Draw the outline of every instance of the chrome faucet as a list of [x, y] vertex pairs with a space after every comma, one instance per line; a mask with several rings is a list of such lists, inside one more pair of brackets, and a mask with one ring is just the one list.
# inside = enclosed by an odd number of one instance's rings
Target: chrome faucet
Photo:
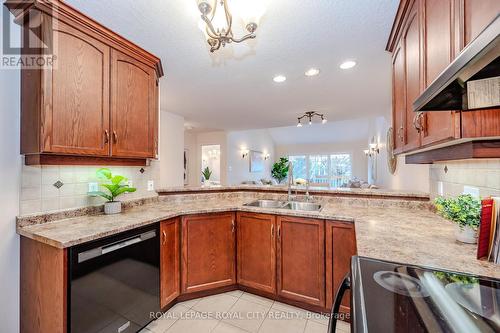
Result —
[[310, 202], [308, 201], [312, 199], [312, 198], [309, 193], [310, 181], [311, 180], [306, 180], [306, 191], [305, 196], [306, 202]]
[[292, 197], [292, 193], [293, 175], [293, 166], [292, 162], [289, 162], [288, 167], [288, 192], [287, 201], [291, 201]]

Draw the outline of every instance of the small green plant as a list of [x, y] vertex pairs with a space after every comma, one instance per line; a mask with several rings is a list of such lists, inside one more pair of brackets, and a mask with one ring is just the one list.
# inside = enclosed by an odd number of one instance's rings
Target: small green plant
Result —
[[469, 194], [464, 194], [454, 198], [447, 198], [439, 197], [435, 199], [435, 205], [439, 214], [445, 218], [457, 223], [460, 227], [462, 229], [467, 226], [475, 230], [479, 227], [481, 211], [481, 202]]
[[288, 171], [289, 161], [287, 157], [281, 157], [280, 160], [273, 165], [271, 173], [272, 177], [276, 179], [278, 183], [282, 183], [283, 180], [287, 178], [288, 174]]
[[210, 167], [206, 167], [202, 172], [202, 174], [204, 178], [204, 179], [208, 181], [210, 178], [212, 174], [212, 171], [208, 168]]
[[109, 169], [105, 168], [101, 168], [96, 171], [97, 178], [98, 178], [106, 182], [104, 182], [99, 184], [100, 186], [105, 188], [109, 193], [109, 194], [102, 191], [90, 192], [89, 191], [89, 195], [95, 195], [100, 196], [104, 198], [110, 202], [114, 202], [117, 197], [124, 193], [129, 192], [135, 192], [137, 188], [130, 187], [125, 183], [129, 180], [125, 177], [120, 175], [113, 175]]

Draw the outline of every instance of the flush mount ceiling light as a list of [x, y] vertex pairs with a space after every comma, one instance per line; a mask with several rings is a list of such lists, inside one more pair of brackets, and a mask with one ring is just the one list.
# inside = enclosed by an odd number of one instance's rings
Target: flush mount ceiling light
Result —
[[273, 80], [274, 82], [278, 83], [282, 83], [286, 81], [286, 77], [283, 75], [278, 75], [274, 77]]
[[298, 118], [298, 122], [297, 127], [302, 127], [302, 122], [301, 124], [302, 119], [307, 118], [310, 126], [311, 124], [312, 126], [312, 121], [314, 117], [318, 117], [322, 119], [321, 120], [322, 124], [324, 124], [328, 121], [327, 120], [324, 115], [313, 111], [314, 112], [305, 112], [305, 114], [299, 117]]
[[311, 68], [305, 72], [305, 75], [309, 77], [315, 76], [319, 75], [320, 71], [319, 69], [315, 68]]
[[350, 69], [356, 66], [356, 62], [352, 60], [349, 60], [344, 62], [339, 66], [341, 69]]
[[240, 38], [235, 38], [233, 34], [233, 17], [228, 4], [229, 0], [197, 0], [198, 4], [198, 8], [201, 13], [201, 18], [204, 23], [203, 31], [205, 32], [207, 41], [211, 48], [210, 51], [214, 52], [222, 47], [233, 42], [240, 43], [246, 40], [256, 38], [255, 31], [257, 30], [259, 19], [263, 14], [265, 9], [264, 0], [248, 1], [238, 0], [234, 1], [235, 6], [245, 25], [245, 28], [248, 33]]

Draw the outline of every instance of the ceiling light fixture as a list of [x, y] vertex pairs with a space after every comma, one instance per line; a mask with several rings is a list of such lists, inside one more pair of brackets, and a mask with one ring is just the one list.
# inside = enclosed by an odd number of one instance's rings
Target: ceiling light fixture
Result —
[[339, 67], [342, 69], [350, 69], [356, 66], [356, 62], [351, 60], [350, 60], [343, 62]]
[[273, 80], [273, 81], [277, 83], [281, 83], [285, 82], [287, 78], [285, 78], [287, 77], [282, 75], [278, 75], [274, 77]]
[[328, 121], [327, 120], [324, 115], [313, 111], [314, 112], [305, 112], [305, 114], [299, 117], [298, 118], [298, 122], [297, 127], [302, 127], [301, 119], [307, 118], [310, 126], [311, 124], [312, 126], [312, 121], [314, 117], [320, 117], [323, 125], [324, 124]]
[[319, 75], [320, 71], [319, 69], [315, 68], [311, 68], [305, 72], [305, 75], [309, 77], [315, 76]]
[[239, 38], [235, 38], [233, 34], [233, 18], [228, 5], [228, 0], [198, 0], [198, 8], [201, 13], [201, 18], [205, 24], [204, 31], [207, 37], [207, 41], [211, 48], [210, 51], [214, 52], [222, 47], [233, 42], [240, 43], [246, 40], [256, 38], [255, 32], [258, 26], [258, 22], [265, 9], [263, 2], [265, 0], [251, 1], [239, 1], [235, 3], [238, 5], [237, 11], [245, 23], [245, 28], [249, 33]]

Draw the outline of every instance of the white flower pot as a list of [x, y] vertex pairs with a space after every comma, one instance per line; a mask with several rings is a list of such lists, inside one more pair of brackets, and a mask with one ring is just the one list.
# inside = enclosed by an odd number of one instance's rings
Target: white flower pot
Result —
[[122, 203], [119, 201], [115, 201], [111, 202], [106, 202], [104, 205], [104, 211], [106, 215], [116, 214], [121, 213], [122, 207]]
[[472, 244], [476, 244], [477, 242], [477, 231], [470, 227], [469, 226], [461, 227], [458, 225], [456, 225], [456, 229], [455, 234], [457, 240], [464, 243]]

